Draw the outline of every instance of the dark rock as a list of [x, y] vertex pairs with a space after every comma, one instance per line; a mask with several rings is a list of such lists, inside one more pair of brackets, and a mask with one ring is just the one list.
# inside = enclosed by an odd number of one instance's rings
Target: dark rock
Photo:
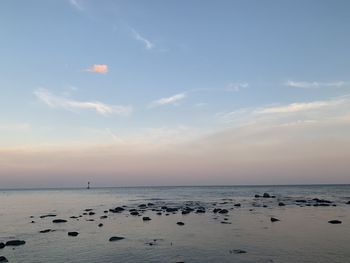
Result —
[[178, 208], [168, 208], [167, 207], [166, 212], [177, 212], [178, 210]]
[[221, 221], [221, 224], [233, 224], [231, 222], [223, 221]]
[[11, 241], [7, 241], [5, 245], [8, 246], [15, 246], [24, 245], [26, 242], [23, 240], [9, 240]]
[[191, 212], [187, 210], [183, 210], [182, 213], [184, 215], [189, 214]]
[[157, 215], [162, 215], [162, 213], [160, 212], [158, 212]]
[[4, 248], [5, 246], [6, 245], [2, 242], [0, 242], [0, 249]]
[[3, 256], [0, 256], [0, 262], [8, 262], [7, 258]]
[[98, 227], [102, 227], [103, 225], [104, 224], [100, 223], [99, 222]]
[[346, 204], [350, 205], [350, 201], [349, 200]]
[[102, 212], [107, 213], [108, 213], [108, 210], [105, 210]]
[[50, 229], [47, 229], [39, 231], [39, 233], [47, 233], [53, 231]]
[[207, 211], [204, 209], [197, 209], [195, 213], [199, 214], [200, 213], [204, 213]]
[[91, 215], [95, 215], [95, 212], [89, 212], [90, 217]]
[[48, 214], [46, 215], [41, 215], [40, 218], [52, 217], [56, 217], [58, 215], [54, 214]]
[[343, 222], [339, 220], [331, 220], [329, 221], [328, 222], [328, 223], [333, 224], [340, 224]]
[[280, 203], [277, 205], [281, 206], [285, 206], [286, 205], [282, 202], [278, 202]]
[[77, 216], [72, 216], [69, 218], [76, 219], [80, 217]]
[[332, 202], [328, 200], [315, 198], [312, 200], [318, 203], [324, 203], [331, 204]]
[[257, 194], [256, 193], [254, 197], [256, 198], [260, 198], [261, 196]]
[[186, 224], [182, 222], [177, 222], [176, 224], [182, 226]]
[[31, 221], [32, 224], [36, 222], [35, 221]]
[[75, 237], [79, 235], [79, 233], [74, 231], [72, 232], [68, 232], [68, 236], [71, 236]]
[[126, 209], [122, 207], [117, 207], [113, 209], [108, 210], [114, 213], [120, 213], [124, 211]]
[[92, 222], [96, 220], [94, 219], [86, 219], [86, 221], [91, 221]]
[[247, 253], [247, 251], [239, 249], [235, 249], [237, 250], [230, 250], [230, 253], [233, 254], [243, 254]]
[[241, 207], [241, 204], [239, 203], [233, 205], [236, 207]]
[[274, 217], [271, 217], [270, 221], [271, 219], [271, 222], [275, 222], [280, 221], [280, 220]]
[[263, 198], [270, 198], [271, 197], [270, 194], [266, 193], [264, 193], [263, 196]]
[[212, 211], [215, 213], [217, 213], [221, 211], [223, 209], [219, 208], [216, 208]]
[[135, 211], [131, 211], [133, 212], [130, 212], [130, 215], [136, 216], [139, 215], [139, 212]]
[[51, 222], [56, 223], [65, 223], [68, 221], [64, 219], [56, 219]]
[[301, 203], [306, 203], [307, 201], [303, 199], [299, 199], [294, 202]]
[[223, 214], [227, 214], [229, 211], [226, 209], [222, 209], [217, 213]]
[[145, 204], [141, 204], [137, 207], [144, 208], [148, 206]]
[[154, 206], [154, 204], [153, 203], [149, 203], [146, 205], [150, 206]]
[[94, 209], [86, 209], [83, 211], [88, 212], [89, 212], [93, 210]]
[[150, 221], [152, 219], [149, 217], [143, 217], [143, 219], [142, 217], [143, 221]]
[[109, 217], [106, 215], [102, 215], [104, 216], [100, 216], [100, 219], [105, 219]]
[[121, 240], [126, 239], [124, 237], [114, 236], [110, 238], [109, 241], [112, 242]]

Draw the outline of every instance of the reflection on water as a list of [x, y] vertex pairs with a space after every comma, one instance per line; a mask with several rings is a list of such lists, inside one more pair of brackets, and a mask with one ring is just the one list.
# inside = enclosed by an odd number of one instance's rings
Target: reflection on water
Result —
[[[350, 262], [350, 206], [345, 203], [350, 200], [350, 186], [339, 186], [221, 187], [168, 187], [112, 188], [64, 190], [9, 190], [0, 192], [0, 242], [12, 239], [26, 239], [26, 244], [14, 249], [7, 247], [0, 250], [0, 254], [5, 256], [12, 262], [238, 262]], [[136, 208], [140, 203], [154, 203], [154, 210], [162, 206], [181, 207], [185, 204], [203, 207], [207, 212], [203, 214], [190, 213], [183, 216], [180, 212], [166, 216], [164, 210], [160, 216], [149, 207], [141, 216], [149, 216], [152, 220], [144, 223], [142, 217], [130, 216], [129, 212], [117, 213], [108, 213], [108, 218], [100, 219], [105, 210], [124, 205], [129, 209]], [[314, 198], [327, 199], [338, 206], [316, 207], [312, 205], [300, 207], [294, 200], [301, 199], [311, 200]], [[38, 218], [46, 213], [56, 213], [58, 218], [68, 219], [67, 223], [53, 225], [52, 218]], [[85, 208], [92, 208], [96, 215], [84, 215], [77, 220], [69, 217], [82, 215]], [[276, 198], [254, 198], [254, 194], [261, 194], [265, 192], [276, 195]], [[216, 207], [229, 209], [229, 214], [215, 214], [211, 211]], [[113, 242], [108, 241], [111, 236], [124, 236], [124, 240]], [[67, 231], [79, 231], [78, 237], [68, 237]], [[342, 224], [334, 225], [327, 223], [332, 219], [342, 220]], [[281, 222], [271, 223], [270, 216], [278, 217]], [[52, 229], [56, 231], [47, 233], [38, 233], [44, 229]], [[176, 225], [178, 221], [185, 222], [184, 226]], [[248, 253], [236, 253], [235, 250], [243, 250]], [[286, 206], [278, 206], [278, 202], [284, 202]], [[234, 207], [235, 203], [240, 203], [242, 207]], [[98, 227], [98, 223], [103, 223], [103, 227]], [[96, 221], [86, 221], [92, 218]]]

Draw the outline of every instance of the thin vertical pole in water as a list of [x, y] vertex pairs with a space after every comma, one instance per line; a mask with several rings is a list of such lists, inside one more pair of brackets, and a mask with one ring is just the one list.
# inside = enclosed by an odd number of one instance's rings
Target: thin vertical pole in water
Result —
[[88, 189], [90, 189], [90, 182], [88, 182], [87, 190]]

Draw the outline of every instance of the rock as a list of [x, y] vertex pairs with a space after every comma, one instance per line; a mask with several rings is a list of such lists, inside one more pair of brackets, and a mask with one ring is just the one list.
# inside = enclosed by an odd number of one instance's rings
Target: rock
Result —
[[233, 224], [231, 222], [223, 221], [221, 221], [221, 224]]
[[76, 219], [80, 217], [77, 216], [72, 216], [69, 218]]
[[285, 206], [286, 205], [282, 202], [278, 202], [280, 203], [277, 205], [281, 206]]
[[15, 246], [24, 245], [26, 242], [23, 240], [9, 240], [11, 241], [7, 241], [5, 245], [8, 246]]
[[130, 215], [136, 216], [139, 215], [139, 212], [135, 211], [131, 211], [133, 212], [130, 212]]
[[7, 258], [3, 256], [0, 256], [0, 262], [8, 262]]
[[318, 203], [322, 203], [331, 204], [332, 202], [328, 200], [315, 198], [312, 200]]
[[146, 205], [150, 206], [154, 206], [154, 204], [153, 203], [149, 203]]
[[331, 220], [329, 221], [328, 222], [328, 223], [333, 224], [340, 224], [343, 222], [339, 220]]
[[68, 236], [71, 236], [75, 237], [79, 235], [79, 233], [74, 231], [72, 232], [68, 232]]
[[233, 205], [236, 207], [241, 207], [241, 204], [239, 203]]
[[32, 224], [36, 222], [35, 221], [31, 221]]
[[255, 194], [254, 198], [255, 197], [256, 198], [260, 198], [261, 196], [259, 194]]
[[142, 217], [143, 221], [150, 221], [152, 219], [149, 217], [143, 217], [143, 219]]
[[94, 209], [86, 209], [83, 211], [88, 212], [89, 212], [93, 210]]
[[204, 213], [207, 211], [204, 209], [197, 209], [195, 213], [199, 214], [200, 213]]
[[263, 198], [270, 198], [271, 197], [270, 194], [266, 193], [264, 193], [263, 196]]
[[65, 223], [68, 221], [64, 219], [56, 219], [51, 222], [56, 223]]
[[227, 214], [229, 211], [226, 209], [222, 209], [217, 213], [223, 214]]
[[0, 242], [0, 249], [4, 248], [5, 246], [6, 245], [2, 242]]
[[247, 251], [239, 249], [235, 249], [237, 250], [230, 250], [230, 253], [233, 254], [243, 254], [247, 253]]
[[53, 231], [50, 229], [47, 229], [39, 231], [39, 233], [47, 233]]
[[125, 209], [122, 207], [117, 207], [113, 209], [108, 210], [114, 213], [120, 213], [124, 211]]
[[215, 213], [217, 213], [221, 211], [223, 209], [219, 208], [216, 208], [212, 211]]
[[91, 215], [95, 215], [95, 212], [89, 212], [90, 217]]
[[178, 208], [168, 208], [167, 207], [166, 212], [177, 212], [178, 210]]
[[280, 221], [280, 220], [274, 217], [271, 217], [270, 221], [271, 219], [271, 222], [275, 222]]
[[110, 238], [109, 241], [112, 242], [122, 240], [126, 238], [118, 236], [114, 236]]
[[145, 204], [141, 204], [137, 207], [142, 208], [144, 208], [148, 206]]
[[162, 215], [162, 213], [161, 212], [157, 212], [157, 215]]
[[103, 225], [104, 224], [100, 223], [99, 222], [98, 227], [102, 227]]
[[187, 210], [183, 210], [181, 213], [184, 215], [189, 214], [191, 212]]
[[107, 213], [108, 213], [108, 210], [105, 210], [102, 212]]
[[106, 215], [104, 215], [99, 218], [101, 219], [105, 219], [109, 217]]
[[46, 215], [41, 215], [40, 218], [52, 217], [56, 217], [58, 215], [54, 214], [48, 214]]
[[350, 201], [349, 200], [346, 204], [350, 205]]
[[177, 222], [176, 224], [182, 226], [186, 224], [182, 222]]
[[294, 202], [301, 203], [306, 203], [307, 201], [303, 199], [299, 199]]

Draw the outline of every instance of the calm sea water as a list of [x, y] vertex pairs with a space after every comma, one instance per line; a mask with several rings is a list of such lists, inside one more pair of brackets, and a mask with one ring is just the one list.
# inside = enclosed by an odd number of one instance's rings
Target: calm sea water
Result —
[[[0, 243], [12, 239], [22, 239], [26, 241], [25, 245], [13, 248], [8, 246], [0, 250], [0, 255], [6, 256], [10, 262], [202, 262], [350, 262], [350, 205], [346, 204], [350, 199], [350, 185], [325, 185], [323, 186], [269, 186], [163, 187], [107, 188], [92, 189], [0, 190]], [[131, 209], [150, 202], [154, 204], [153, 208], [157, 209], [162, 206], [175, 207], [191, 206], [205, 208], [207, 213], [182, 215], [182, 212], [158, 215], [150, 208], [145, 211], [142, 216], [149, 216], [152, 220], [144, 223], [142, 217], [130, 215], [128, 211], [118, 214], [108, 213], [108, 218], [100, 219], [105, 210], [124, 205]], [[306, 206], [300, 207], [295, 201], [299, 199], [306, 199], [311, 202], [313, 198], [327, 199], [337, 206], [324, 207]], [[68, 223], [58, 224], [51, 223], [54, 218], [38, 218], [49, 213], [57, 214], [57, 218], [67, 219]], [[225, 208], [230, 212], [226, 215], [212, 213], [215, 207]], [[254, 198], [254, 194], [263, 194], [266, 191], [277, 198]], [[126, 239], [115, 242], [108, 241], [111, 236], [122, 236]], [[84, 209], [93, 209], [95, 215], [83, 215]], [[333, 219], [341, 220], [343, 224], [335, 225], [327, 223]], [[67, 231], [78, 231], [79, 235], [75, 237], [68, 236]], [[38, 231], [51, 228], [56, 231], [43, 234]], [[273, 216], [282, 220], [274, 223], [269, 220]], [[185, 222], [184, 226], [176, 225], [178, 221]], [[248, 253], [236, 253], [235, 250], [243, 250]], [[82, 215], [78, 220], [69, 217]], [[277, 206], [281, 201], [287, 206]], [[104, 223], [103, 227], [98, 227], [98, 223]], [[239, 202], [242, 207], [234, 207]]]

